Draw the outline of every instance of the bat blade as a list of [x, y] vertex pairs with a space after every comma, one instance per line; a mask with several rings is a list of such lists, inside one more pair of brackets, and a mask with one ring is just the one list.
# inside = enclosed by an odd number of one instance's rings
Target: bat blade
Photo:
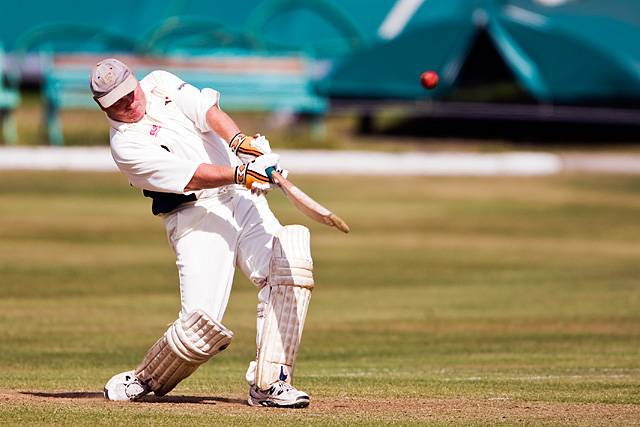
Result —
[[270, 171], [272, 180], [278, 185], [289, 200], [297, 209], [310, 218], [320, 223], [334, 227], [343, 232], [347, 233], [351, 230], [345, 221], [325, 207], [314, 200], [309, 196], [275, 170]]

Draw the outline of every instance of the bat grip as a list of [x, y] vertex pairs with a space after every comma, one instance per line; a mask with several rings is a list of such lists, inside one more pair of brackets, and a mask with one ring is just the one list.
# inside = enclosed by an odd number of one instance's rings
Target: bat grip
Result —
[[[269, 167], [265, 169], [265, 171], [271, 182], [272, 183], [276, 184], [280, 184], [280, 178], [281, 178], [277, 170], [273, 167]], [[274, 172], [276, 176], [274, 178]]]
[[276, 171], [274, 167], [269, 167], [265, 169], [265, 171], [270, 180], [273, 181], [272, 174]]

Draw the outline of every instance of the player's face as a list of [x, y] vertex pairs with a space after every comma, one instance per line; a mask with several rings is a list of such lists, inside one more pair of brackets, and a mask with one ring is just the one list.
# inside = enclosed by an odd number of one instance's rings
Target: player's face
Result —
[[146, 110], [146, 97], [139, 84], [138, 84], [135, 90], [126, 95], [105, 110], [108, 116], [114, 120], [127, 123], [132, 123], [140, 121], [144, 117]]

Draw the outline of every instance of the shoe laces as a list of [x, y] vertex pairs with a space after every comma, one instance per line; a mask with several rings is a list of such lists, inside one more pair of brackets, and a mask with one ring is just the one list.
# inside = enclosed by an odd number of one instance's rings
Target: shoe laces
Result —
[[125, 384], [125, 390], [126, 394], [130, 397], [137, 397], [147, 393], [149, 389], [146, 383], [143, 382], [135, 376], [127, 375], [125, 378], [126, 383]]
[[272, 385], [268, 391], [272, 394], [280, 395], [283, 393], [288, 392], [294, 389], [293, 386], [288, 383], [284, 381], [278, 381]]

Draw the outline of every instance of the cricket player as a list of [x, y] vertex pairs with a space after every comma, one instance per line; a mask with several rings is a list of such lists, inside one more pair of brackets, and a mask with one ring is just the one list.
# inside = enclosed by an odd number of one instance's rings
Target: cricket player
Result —
[[272, 152], [267, 139], [262, 135], [246, 136], [221, 108], [221, 94], [210, 88], [200, 90], [167, 71], [154, 71], [138, 81], [127, 65], [110, 57], [98, 63], [91, 72], [90, 85], [94, 99], [106, 114], [110, 127], [110, 145], [113, 158], [130, 183], [152, 199], [152, 212], [163, 219], [170, 245], [175, 254], [180, 286], [181, 310], [177, 319], [147, 352], [136, 369], [115, 375], [105, 384], [105, 397], [110, 400], [136, 400], [151, 392], [162, 397], [212, 357], [226, 348], [233, 339], [233, 333], [222, 324], [236, 265], [258, 288], [256, 359], [250, 363], [246, 375], [249, 386], [248, 403], [253, 406], [270, 406], [299, 408], [308, 406], [310, 396], [292, 386], [292, 376], [311, 291], [314, 286], [309, 231], [303, 225], [282, 226], [270, 210], [264, 193], [270, 189], [269, 167], [279, 171], [279, 155]]

